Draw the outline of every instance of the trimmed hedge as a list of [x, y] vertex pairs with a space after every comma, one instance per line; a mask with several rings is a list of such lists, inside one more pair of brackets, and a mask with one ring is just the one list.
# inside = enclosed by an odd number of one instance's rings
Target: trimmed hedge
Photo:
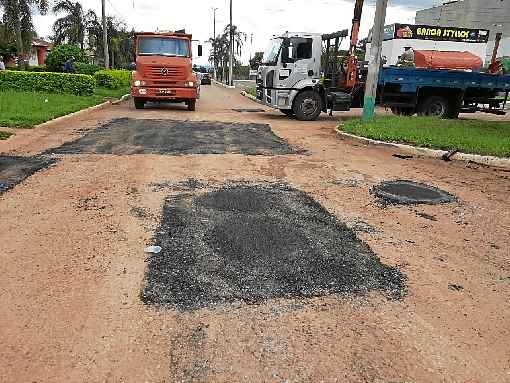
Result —
[[102, 68], [97, 65], [93, 64], [79, 63], [75, 63], [74, 66], [77, 74], [85, 74], [93, 76], [96, 72], [100, 71], [101, 69]]
[[5, 71], [0, 71], [0, 90], [5, 90], [9, 89], [23, 91], [34, 92], [32, 91], [55, 93], [67, 93], [77, 95], [92, 95], [95, 89], [96, 83], [93, 77], [88, 75], [46, 72]]
[[29, 66], [27, 69], [27, 71], [34, 72], [46, 72], [47, 70], [46, 66], [44, 65], [38, 65], [36, 66]]
[[95, 73], [94, 76], [98, 85], [99, 86], [111, 89], [117, 89], [121, 87], [130, 87], [131, 83], [132, 72], [128, 70], [102, 70]]

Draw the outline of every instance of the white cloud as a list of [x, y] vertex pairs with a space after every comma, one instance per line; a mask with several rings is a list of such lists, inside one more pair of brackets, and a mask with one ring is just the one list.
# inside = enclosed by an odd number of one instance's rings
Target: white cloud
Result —
[[[353, 2], [348, 0], [281, 0], [277, 2], [273, 0], [234, 0], [234, 24], [249, 35], [253, 34], [253, 52], [263, 50], [267, 44], [267, 40], [273, 35], [288, 31], [301, 31], [327, 33], [343, 29], [350, 29], [353, 12]], [[193, 34], [194, 38], [204, 41], [213, 36], [213, 26], [212, 7], [217, 7], [217, 34], [229, 23], [229, 0], [192, 0], [184, 1], [162, 0], [107, 0], [107, 13], [121, 18], [131, 27], [138, 31], [175, 30], [184, 28]], [[399, 6], [391, 6], [391, 1], [387, 14], [387, 23], [400, 22], [412, 22], [416, 11]], [[46, 16], [35, 16], [34, 20], [38, 33], [44, 37], [51, 34], [51, 27], [57, 16], [51, 14]], [[373, 1], [365, 6], [360, 36], [366, 36], [373, 23], [374, 11]], [[93, 9], [99, 16], [101, 11], [100, 0], [80, 0], [85, 9]], [[244, 49], [243, 60], [247, 61], [250, 49], [249, 37]], [[196, 61], [203, 64], [208, 56], [208, 48], [206, 44], [204, 51], [204, 58]]]

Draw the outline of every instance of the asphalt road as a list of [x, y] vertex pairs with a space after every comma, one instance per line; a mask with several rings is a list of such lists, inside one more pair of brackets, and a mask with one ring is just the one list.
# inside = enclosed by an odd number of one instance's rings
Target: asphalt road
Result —
[[[510, 378], [510, 315], [509, 172], [470, 164], [423, 158], [399, 159], [392, 150], [339, 139], [333, 130], [340, 120], [360, 113], [337, 113], [309, 123], [292, 120], [276, 111], [243, 114], [232, 109], [260, 108], [234, 90], [205, 86], [196, 112], [188, 112], [184, 106], [157, 106], [139, 112], [128, 102], [38, 129], [23, 130], [0, 145], [2, 155], [29, 157], [25, 162], [1, 156], [0, 179], [0, 218], [0, 345], [1, 382], [410, 382], [508, 382]], [[428, 184], [455, 195], [455, 201], [439, 205], [395, 205], [382, 203], [370, 192], [379, 182], [403, 179]], [[144, 254], [148, 245], [162, 245], [161, 254]], [[49, 162], [41, 153], [51, 156], [57, 161]]]

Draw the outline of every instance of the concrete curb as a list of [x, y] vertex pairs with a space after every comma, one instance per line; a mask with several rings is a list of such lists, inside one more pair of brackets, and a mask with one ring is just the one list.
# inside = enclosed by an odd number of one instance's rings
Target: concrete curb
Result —
[[230, 86], [217, 81], [213, 79], [212, 78], [212, 83], [216, 84], [215, 85], [229, 89], [235, 89], [235, 86]]
[[117, 105], [120, 104], [120, 103], [132, 98], [131, 94], [127, 94], [123, 96], [118, 100], [112, 102], [113, 105]]
[[[438, 150], [420, 147], [404, 144], [395, 143], [375, 140], [355, 135], [341, 131], [340, 127], [336, 127], [336, 133], [341, 137], [351, 139], [360, 142], [371, 145], [388, 147], [398, 149], [411, 154], [425, 156], [435, 158], [440, 158], [449, 152], [442, 150]], [[510, 158], [502, 158], [491, 156], [484, 156], [480, 155], [463, 153], [460, 152], [453, 155], [450, 160], [469, 161], [479, 164], [501, 168], [510, 169]]]
[[262, 102], [252, 95], [247, 93], [246, 91], [242, 91], [240, 94], [245, 97], [259, 104], [263, 105]]
[[131, 97], [130, 93], [129, 95], [125, 95], [121, 97], [121, 99], [114, 101], [107, 101], [103, 103], [84, 109], [78, 111], [73, 113], [56, 118], [35, 126], [32, 128], [41, 128], [46, 127], [55, 123], [61, 122], [81, 115], [86, 113], [91, 112], [102, 109], [110, 105], [117, 105]]

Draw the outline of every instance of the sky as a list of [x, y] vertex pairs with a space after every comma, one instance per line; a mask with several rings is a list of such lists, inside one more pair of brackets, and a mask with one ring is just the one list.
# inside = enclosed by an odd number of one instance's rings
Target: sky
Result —
[[[238, 26], [239, 30], [246, 33], [248, 37], [243, 49], [243, 61], [247, 62], [252, 53], [264, 50], [270, 38], [275, 34], [280, 34], [286, 31], [295, 32], [308, 32], [329, 33], [343, 29], [350, 29], [353, 12], [354, 0], [233, 0], [233, 24]], [[213, 35], [213, 7], [217, 8], [217, 33], [225, 28], [229, 21], [229, 0], [107, 0], [107, 14], [117, 16], [130, 27], [138, 31], [175, 30], [184, 28], [204, 44], [204, 57], [194, 59], [197, 64], [206, 64], [210, 46], [204, 43]], [[389, 0], [386, 21], [387, 25], [394, 22], [413, 23], [416, 10], [440, 4], [441, 0]], [[38, 33], [42, 38], [51, 35], [51, 28], [57, 16], [50, 14], [45, 16], [35, 15], [34, 22]], [[366, 36], [373, 23], [375, 8], [375, 0], [366, 0], [361, 28], [361, 37]], [[99, 16], [101, 12], [101, 0], [79, 0], [85, 9], [93, 9]]]

